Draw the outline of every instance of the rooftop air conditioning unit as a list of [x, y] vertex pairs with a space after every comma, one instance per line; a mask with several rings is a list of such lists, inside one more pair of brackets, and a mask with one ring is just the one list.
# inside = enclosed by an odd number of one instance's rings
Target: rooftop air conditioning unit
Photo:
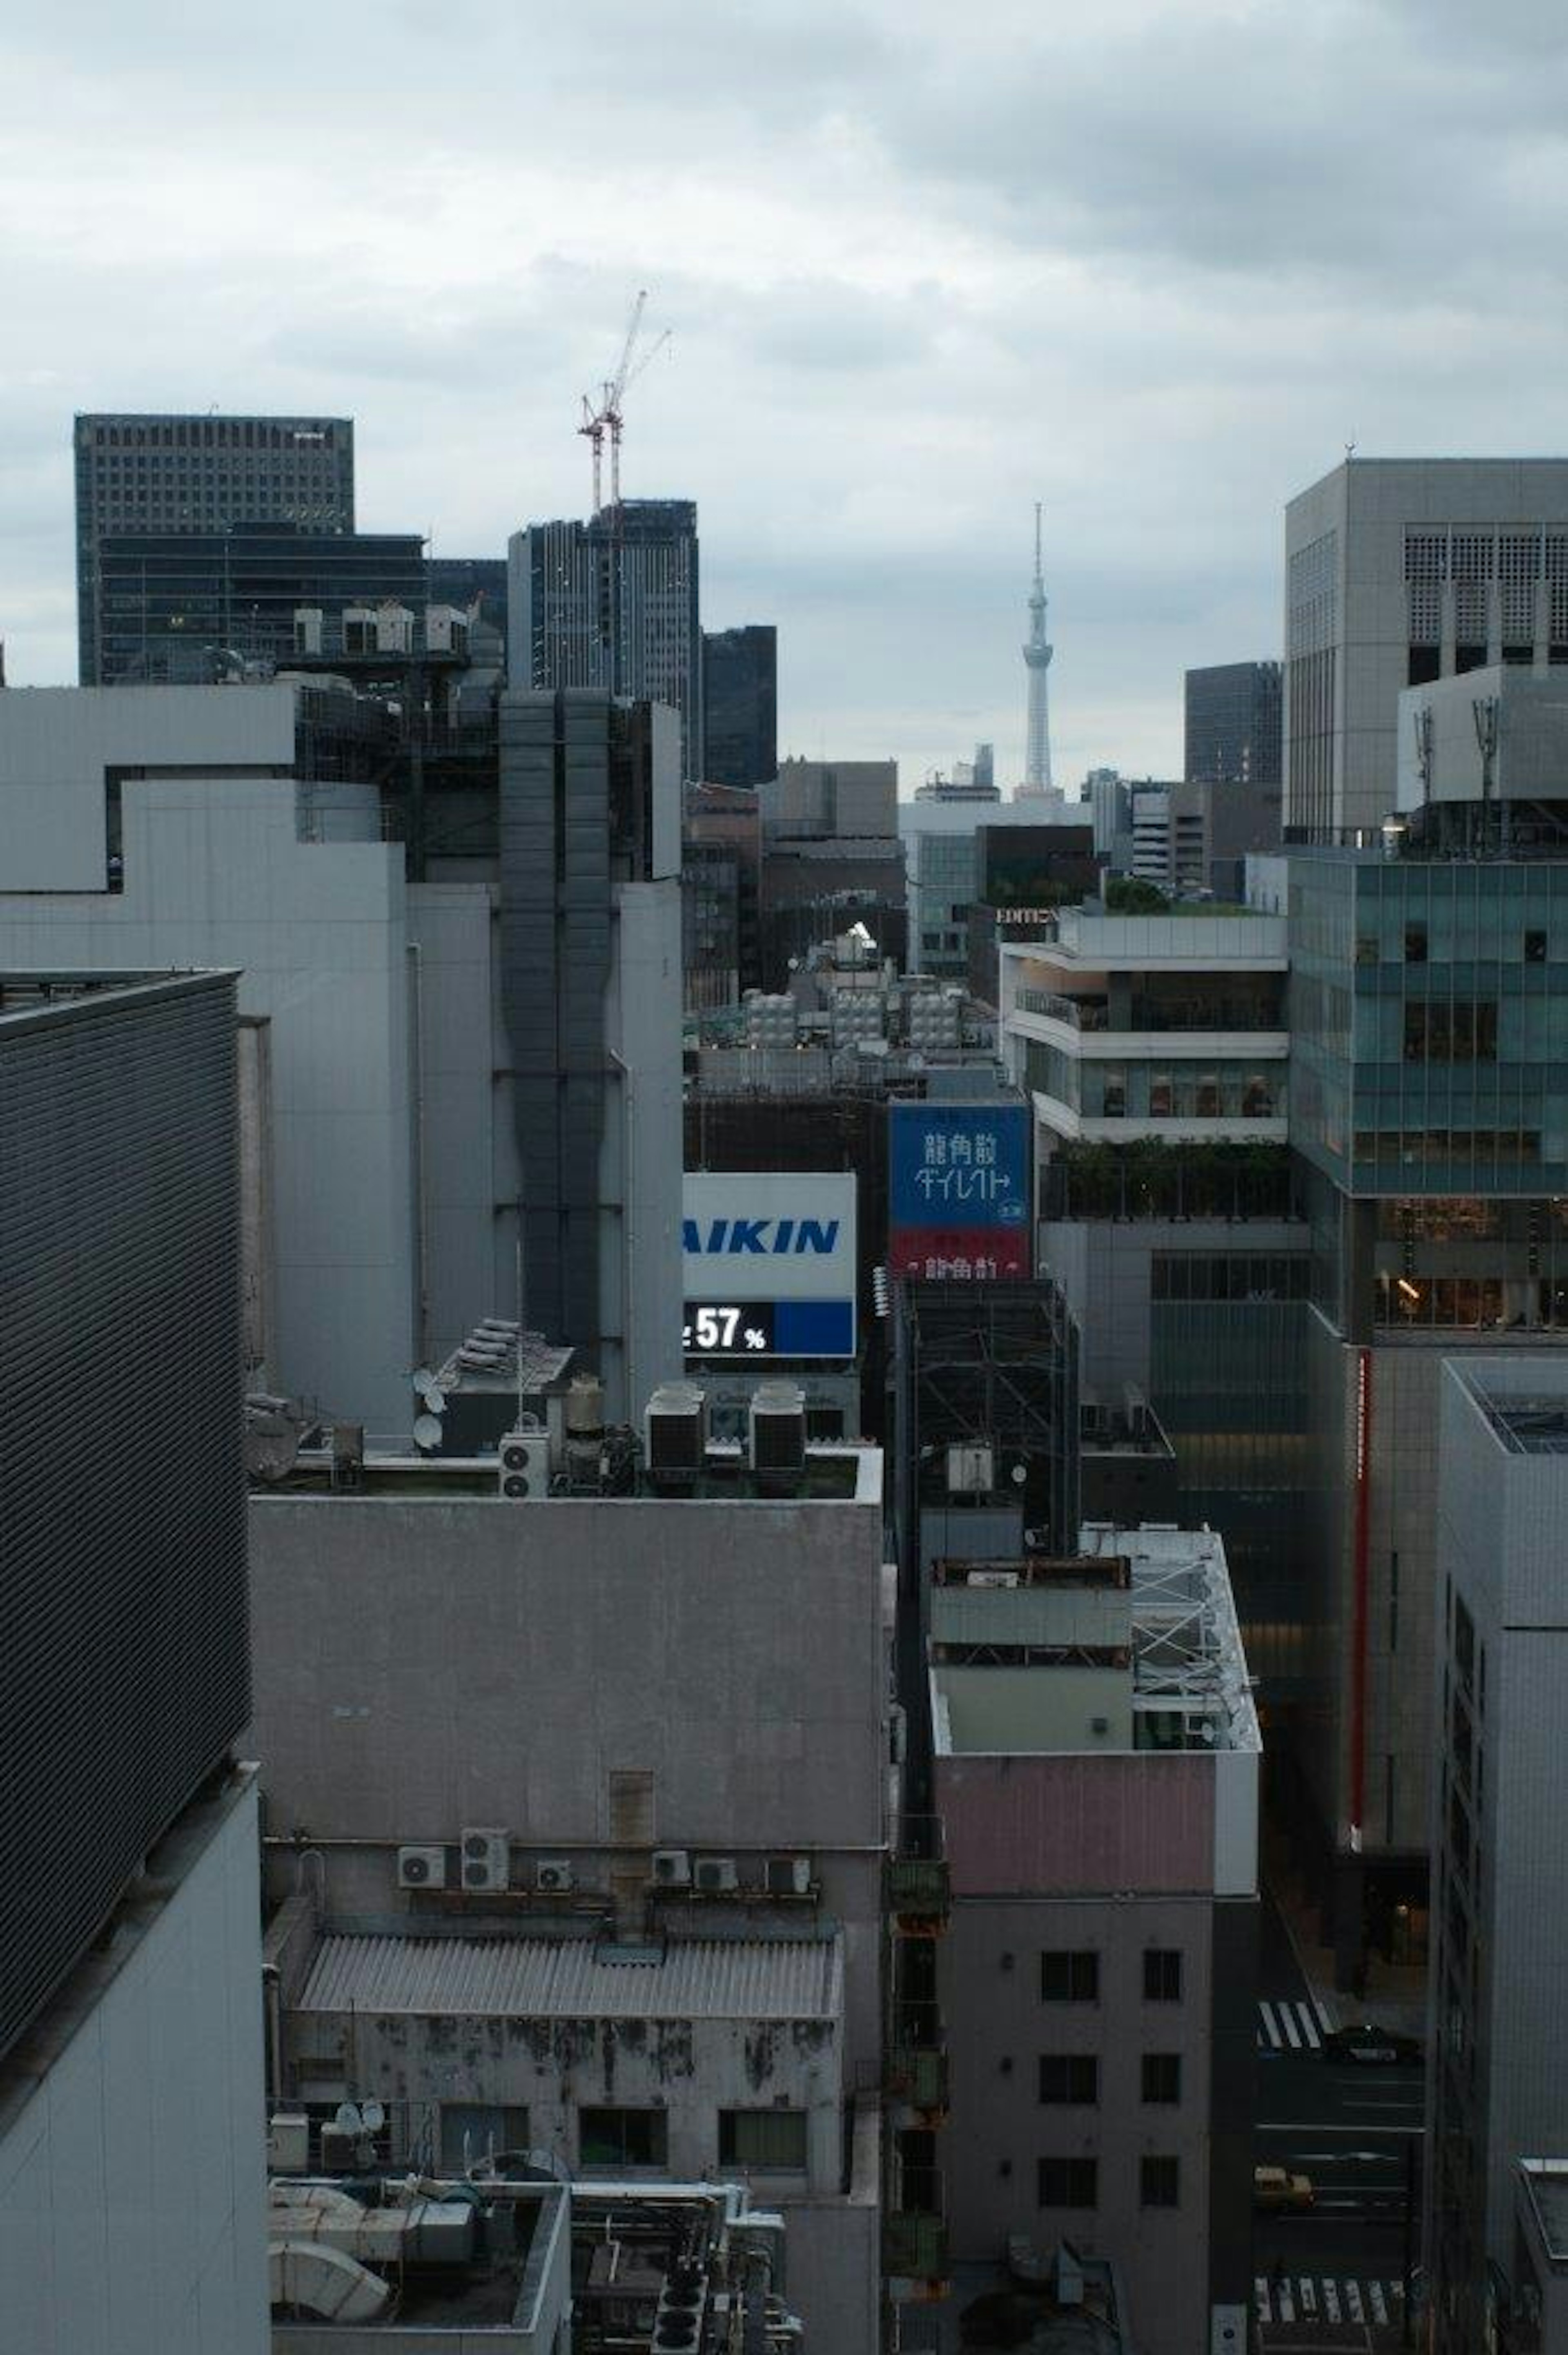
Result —
[[704, 1468], [707, 1433], [705, 1395], [696, 1385], [678, 1382], [663, 1384], [651, 1396], [645, 1412], [645, 1449], [648, 1472], [657, 1485], [673, 1487], [694, 1486]]
[[950, 1495], [988, 1495], [993, 1487], [993, 1451], [989, 1444], [949, 1444], [947, 1450], [947, 1486]]
[[653, 1850], [652, 1858], [652, 1880], [656, 1888], [684, 1889], [691, 1885], [692, 1876], [690, 1857], [686, 1850], [670, 1849]]
[[769, 1857], [766, 1868], [767, 1886], [769, 1895], [786, 1897], [810, 1895], [812, 1884], [811, 1859], [804, 1855]]
[[477, 1893], [506, 1890], [509, 1884], [509, 1835], [506, 1830], [485, 1828], [464, 1828], [461, 1835], [461, 1884], [465, 1891]]
[[403, 1890], [444, 1889], [447, 1880], [447, 1851], [443, 1845], [415, 1845], [398, 1847], [397, 1859], [397, 1886]]
[[505, 1433], [500, 1442], [498, 1465], [498, 1493], [508, 1501], [535, 1501], [548, 1497], [550, 1478], [549, 1441], [545, 1432], [511, 1432]]
[[575, 1884], [575, 1876], [570, 1860], [563, 1859], [546, 1859], [535, 1861], [534, 1879], [535, 1891], [542, 1894], [564, 1894], [571, 1891]]
[[738, 1876], [734, 1858], [716, 1856], [699, 1856], [694, 1860], [693, 1876], [694, 1887], [699, 1892], [712, 1894], [736, 1891], [738, 1887]]
[[804, 1393], [798, 1385], [787, 1381], [761, 1384], [750, 1399], [748, 1412], [748, 1464], [760, 1485], [794, 1486], [803, 1473], [806, 1455], [806, 1412]]

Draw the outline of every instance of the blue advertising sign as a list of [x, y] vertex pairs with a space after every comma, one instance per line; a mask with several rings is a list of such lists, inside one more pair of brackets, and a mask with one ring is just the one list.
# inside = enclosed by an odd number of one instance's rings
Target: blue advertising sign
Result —
[[890, 1105], [890, 1205], [889, 1266], [895, 1273], [987, 1277], [1029, 1273], [1032, 1263], [1030, 1224], [1031, 1110], [1021, 1103], [964, 1104], [936, 1101]]

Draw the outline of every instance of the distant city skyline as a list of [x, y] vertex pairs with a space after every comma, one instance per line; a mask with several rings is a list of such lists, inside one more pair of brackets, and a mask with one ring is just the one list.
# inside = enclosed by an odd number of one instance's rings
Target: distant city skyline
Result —
[[[323, 412], [355, 418], [361, 530], [432, 532], [438, 556], [498, 558], [523, 523], [590, 508], [579, 400], [613, 369], [636, 289], [650, 288], [646, 336], [673, 336], [628, 392], [622, 472], [628, 496], [695, 499], [703, 523], [705, 627], [779, 626], [780, 752], [898, 758], [905, 790], [988, 739], [1005, 790], [1024, 773], [1020, 645], [1031, 501], [1048, 509], [1054, 769], [1069, 789], [1093, 766], [1178, 775], [1186, 669], [1282, 654], [1284, 506], [1343, 453], [1550, 452], [1562, 438], [1554, 395], [1568, 325], [1538, 294], [1556, 263], [1542, 180], [1524, 185], [1508, 159], [1532, 139], [1550, 176], [1561, 116], [1534, 11], [1416, 13], [1408, 0], [1344, 0], [1328, 12], [1114, 0], [1084, 23], [993, 0], [980, 31], [928, 0], [740, 12], [721, 28], [690, 7], [524, 26], [458, 1], [439, 24], [395, 13], [368, 48], [353, 26], [290, 5], [262, 52], [219, 30], [196, 44], [166, 0], [123, 17], [90, 2], [85, 14], [11, 21], [0, 39], [12, 123], [3, 182], [29, 234], [5, 260], [7, 359], [0, 372], [0, 625], [16, 684], [75, 678], [70, 423], [77, 410]], [[1499, 413], [1498, 352], [1526, 355]], [[1413, 171], [1427, 194], [1420, 214], [1399, 199]], [[1287, 140], [1271, 130], [1280, 91], [1291, 92]], [[313, 60], [302, 89], [291, 31]]]

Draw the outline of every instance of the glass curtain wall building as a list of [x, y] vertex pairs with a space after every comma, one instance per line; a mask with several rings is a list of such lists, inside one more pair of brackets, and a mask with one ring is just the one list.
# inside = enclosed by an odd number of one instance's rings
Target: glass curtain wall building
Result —
[[74, 427], [79, 679], [82, 685], [100, 684], [99, 564], [101, 541], [111, 533], [221, 535], [257, 521], [286, 522], [316, 533], [348, 534], [355, 528], [354, 425], [347, 418], [97, 413], [78, 415]]

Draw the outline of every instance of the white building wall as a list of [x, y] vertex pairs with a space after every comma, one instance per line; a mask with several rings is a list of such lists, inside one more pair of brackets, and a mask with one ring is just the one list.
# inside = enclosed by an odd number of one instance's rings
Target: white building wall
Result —
[[129, 1923], [117, 1936], [135, 1944], [117, 1969], [113, 1946], [101, 1968], [114, 1974], [20, 2104], [8, 2109], [0, 2092], [0, 2345], [18, 2355], [266, 2355], [269, 2338], [256, 1796], [247, 1782], [178, 1876], [178, 1887], [140, 1932]]
[[[270, 1019], [277, 1387], [313, 1394], [324, 1411], [387, 1433], [407, 1432], [414, 1333], [415, 1209], [409, 1100], [408, 965], [401, 848], [376, 841], [301, 841], [294, 783], [286, 778], [185, 777], [123, 786], [123, 890], [15, 890], [12, 868], [0, 860], [0, 963], [24, 967], [238, 966], [240, 1012]], [[105, 698], [184, 698], [181, 689], [95, 690]], [[13, 766], [19, 753], [0, 708], [0, 759]], [[102, 844], [102, 777], [97, 780], [96, 818], [80, 822]], [[160, 757], [183, 761], [189, 748], [171, 730]], [[41, 813], [51, 790], [37, 783], [30, 802]], [[9, 818], [23, 826], [20, 792], [10, 794]], [[130, 743], [114, 739], [114, 760], [125, 759]]]

